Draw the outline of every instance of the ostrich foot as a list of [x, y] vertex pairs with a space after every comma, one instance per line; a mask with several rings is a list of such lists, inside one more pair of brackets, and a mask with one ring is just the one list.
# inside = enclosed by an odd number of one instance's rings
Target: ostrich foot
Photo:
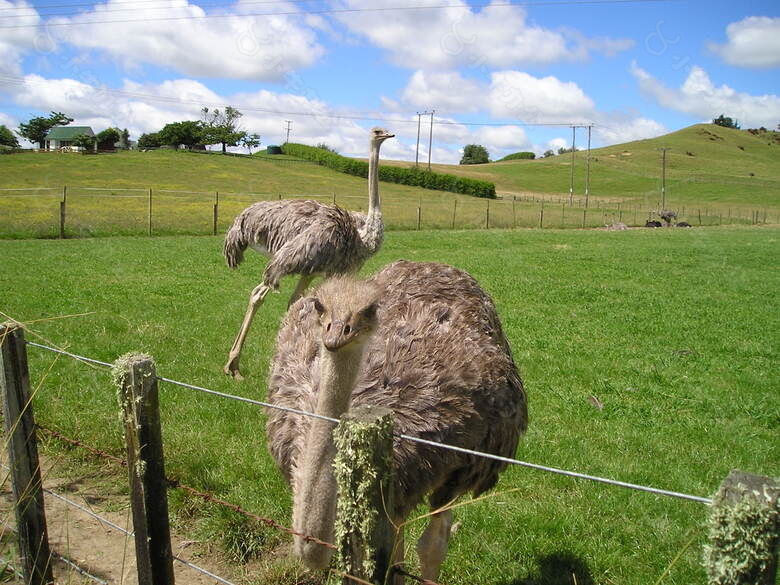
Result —
[[224, 374], [229, 376], [238, 381], [244, 380], [241, 374], [239, 370], [239, 357], [235, 356], [230, 358], [223, 368]]

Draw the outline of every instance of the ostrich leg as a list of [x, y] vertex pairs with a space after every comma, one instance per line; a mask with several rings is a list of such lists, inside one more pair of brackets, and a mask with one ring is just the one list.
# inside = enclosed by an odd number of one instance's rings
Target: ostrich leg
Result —
[[238, 380], [243, 379], [239, 371], [239, 361], [242, 349], [253, 318], [257, 310], [262, 304], [265, 297], [272, 289], [264, 284], [260, 284], [254, 289], [250, 295], [248, 307], [245, 316], [238, 334], [229, 353], [229, 357], [227, 362], [223, 369], [224, 373]]
[[293, 293], [292, 294], [288, 303], [288, 309], [297, 300], [302, 297], [309, 285], [316, 275], [301, 275], [299, 280]]
[[417, 544], [417, 551], [420, 559], [421, 575], [423, 579], [434, 580], [438, 577], [440, 567], [446, 555], [452, 522], [452, 513], [449, 508], [440, 512], [433, 514], [427, 527]]

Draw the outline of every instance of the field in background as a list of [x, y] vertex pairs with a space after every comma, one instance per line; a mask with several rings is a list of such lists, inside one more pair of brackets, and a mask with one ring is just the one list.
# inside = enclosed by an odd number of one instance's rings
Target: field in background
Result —
[[[517, 454], [523, 460], [709, 497], [732, 467], [774, 476], [780, 476], [779, 315], [776, 309], [780, 287], [777, 250], [780, 228], [720, 228], [688, 230], [574, 231], [481, 231], [393, 232], [363, 271], [368, 273], [397, 258], [446, 262], [469, 270], [494, 297], [530, 397], [530, 428]], [[221, 375], [221, 367], [265, 262], [253, 253], [236, 273], [223, 266], [220, 237], [0, 241], [2, 303], [0, 312], [29, 324], [28, 338], [107, 362], [136, 349], [156, 357], [159, 375], [262, 400], [274, 341], [293, 281], [285, 280], [282, 295], [271, 295], [258, 314], [243, 354], [244, 383], [236, 383]], [[447, 584], [493, 584], [569, 583], [573, 573], [580, 584], [643, 585], [659, 583], [683, 585], [705, 581], [700, 564], [706, 506], [514, 468], [505, 473], [494, 497], [456, 510], [455, 519], [461, 522], [440, 580]], [[163, 385], [161, 399], [168, 474], [289, 526], [290, 496], [264, 445], [264, 414], [258, 409]], [[107, 372], [29, 348], [39, 421], [121, 456], [123, 447], [114, 390]], [[267, 555], [286, 539], [275, 532], [181, 495], [171, 495], [175, 520], [198, 540], [219, 541], [236, 557]]]

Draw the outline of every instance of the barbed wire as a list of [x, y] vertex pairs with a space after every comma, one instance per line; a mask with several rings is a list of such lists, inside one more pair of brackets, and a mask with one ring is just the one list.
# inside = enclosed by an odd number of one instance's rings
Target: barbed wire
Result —
[[[654, 494], [682, 499], [712, 505], [712, 499], [659, 488], [602, 477], [519, 460], [429, 440], [405, 434], [400, 434], [402, 439], [498, 461], [503, 463], [520, 466], [556, 474]], [[224, 398], [327, 421], [336, 424], [340, 422], [338, 419], [321, 415], [314, 413], [239, 396], [229, 394], [164, 377], [157, 376], [157, 380], [188, 389]], [[114, 365], [103, 362], [40, 344], [27, 341], [29, 345], [62, 354], [77, 360], [109, 367]]]

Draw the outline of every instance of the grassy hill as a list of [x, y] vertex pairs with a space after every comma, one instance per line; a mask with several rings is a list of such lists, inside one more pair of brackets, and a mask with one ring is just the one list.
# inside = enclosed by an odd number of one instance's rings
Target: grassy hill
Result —
[[[667, 207], [701, 206], [780, 208], [780, 145], [776, 131], [757, 136], [743, 130], [728, 129], [710, 124], [699, 124], [659, 137], [591, 150], [590, 167], [590, 196], [599, 199], [616, 199], [644, 204], [649, 208], [660, 204], [662, 162], [660, 148], [667, 147]], [[543, 193], [550, 197], [568, 197], [570, 181], [571, 155], [567, 154], [532, 161], [520, 160], [469, 166], [433, 165], [432, 169], [493, 181], [500, 195]], [[574, 190], [575, 198], [584, 196], [586, 152], [580, 151], [575, 154]]]

